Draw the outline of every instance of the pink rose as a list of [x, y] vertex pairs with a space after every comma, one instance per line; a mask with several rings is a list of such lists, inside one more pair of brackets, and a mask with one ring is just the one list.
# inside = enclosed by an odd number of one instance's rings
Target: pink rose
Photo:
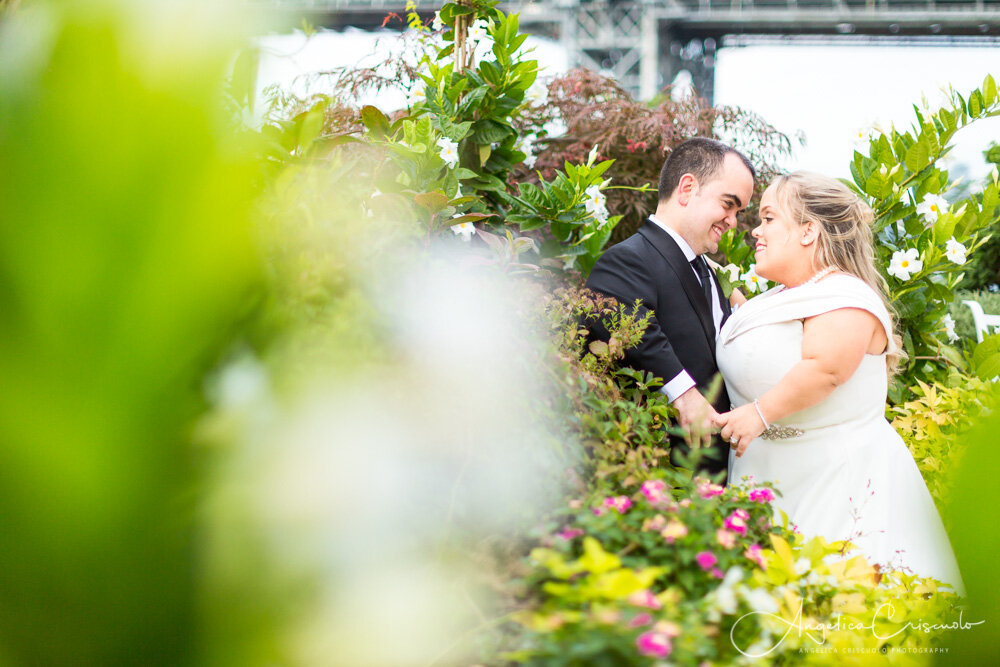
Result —
[[764, 488], [752, 489], [749, 493], [749, 498], [752, 502], [765, 503], [773, 501], [776, 498], [771, 488]]
[[712, 553], [708, 551], [704, 551], [696, 554], [696, 560], [698, 564], [703, 570], [707, 571], [714, 567], [718, 561], [717, 557]]
[[626, 513], [633, 503], [627, 496], [618, 496], [614, 497], [609, 497], [605, 498], [603, 503], [604, 507], [616, 510], [620, 514]]
[[660, 533], [669, 544], [673, 544], [675, 540], [685, 536], [688, 534], [688, 529], [683, 523], [677, 520], [671, 520], [663, 529]]
[[658, 621], [653, 627], [653, 631], [667, 636], [668, 638], [673, 639], [681, 635], [681, 629], [677, 624], [671, 621]]
[[647, 608], [655, 610], [661, 609], [662, 605], [653, 593], [647, 589], [648, 590], [639, 591], [630, 595], [628, 598], [628, 602], [633, 605]]
[[650, 531], [659, 532], [666, 526], [666, 520], [662, 515], [658, 514], [653, 517], [645, 519], [642, 526], [642, 531]]
[[556, 533], [556, 537], [566, 540], [571, 540], [576, 537], [584, 535], [584, 530], [565, 527], [562, 531]]
[[727, 530], [744, 535], [747, 531], [747, 520], [748, 516], [745, 511], [738, 509], [725, 519], [724, 526]]
[[669, 638], [664, 634], [653, 632], [647, 632], [640, 635], [636, 641], [637, 648], [640, 654], [651, 657], [660, 658], [665, 658], [669, 656], [672, 650], [672, 645]]
[[766, 562], [763, 555], [761, 546], [753, 544], [744, 552], [744, 556], [751, 560], [763, 570], [766, 570]]
[[632, 628], [636, 628], [644, 626], [652, 622], [652, 618], [648, 612], [642, 612], [634, 617], [628, 624], [628, 627]]
[[724, 575], [722, 571], [717, 568], [712, 568], [711, 572], [711, 576], [718, 579], [723, 579]]
[[719, 528], [716, 533], [716, 538], [720, 546], [729, 549], [735, 547], [735, 542], [736, 534], [723, 528]]
[[640, 491], [652, 505], [657, 506], [665, 504], [668, 500], [665, 492], [667, 487], [665, 483], [661, 480], [648, 480], [642, 484]]
[[708, 483], [703, 483], [698, 487], [697, 492], [702, 499], [707, 499], [724, 494], [724, 488], [720, 485]]

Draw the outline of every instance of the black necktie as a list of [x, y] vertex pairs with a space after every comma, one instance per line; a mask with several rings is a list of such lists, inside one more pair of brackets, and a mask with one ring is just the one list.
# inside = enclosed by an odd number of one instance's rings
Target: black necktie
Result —
[[699, 277], [710, 313], [714, 310], [712, 306], [714, 297], [709, 267], [702, 256], [697, 256], [691, 263]]

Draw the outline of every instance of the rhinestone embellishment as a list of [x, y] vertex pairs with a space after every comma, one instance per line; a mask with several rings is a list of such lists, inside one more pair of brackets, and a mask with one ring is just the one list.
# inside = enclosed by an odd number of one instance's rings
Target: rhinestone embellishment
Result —
[[777, 424], [771, 424], [759, 437], [766, 440], [771, 440], [791, 438], [804, 435], [804, 431], [794, 427], [785, 426]]

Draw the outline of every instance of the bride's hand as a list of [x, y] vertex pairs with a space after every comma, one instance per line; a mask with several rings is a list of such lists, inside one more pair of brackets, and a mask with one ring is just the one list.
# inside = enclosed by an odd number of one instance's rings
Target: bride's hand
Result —
[[715, 420], [715, 425], [721, 428], [720, 434], [723, 439], [730, 443], [730, 447], [736, 451], [736, 456], [741, 457], [746, 450], [751, 441], [763, 433], [765, 427], [754, 405], [750, 403], [725, 413], [720, 414]]

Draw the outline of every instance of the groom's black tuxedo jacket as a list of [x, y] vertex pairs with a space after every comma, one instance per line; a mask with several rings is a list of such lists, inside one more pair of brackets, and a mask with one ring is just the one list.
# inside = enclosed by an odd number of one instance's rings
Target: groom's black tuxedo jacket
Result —
[[[654, 314], [639, 345], [625, 352], [625, 364], [633, 368], [650, 372], [668, 382], [683, 370], [687, 371], [699, 388], [706, 390], [718, 372], [715, 354], [716, 337], [711, 308], [699, 281], [681, 249], [669, 234], [648, 220], [636, 234], [607, 250], [597, 262], [586, 284], [588, 288], [615, 299], [627, 306], [640, 299], [640, 316], [650, 309]], [[701, 465], [710, 472], [726, 471], [729, 447], [715, 438], [711, 451]], [[609, 334], [601, 322], [592, 322], [589, 327], [591, 338], [608, 341]], [[730, 410], [729, 398], [723, 385], [714, 405], [719, 412]], [[716, 281], [716, 288], [725, 319], [732, 312]], [[672, 454], [684, 445], [675, 438], [671, 438]]]

